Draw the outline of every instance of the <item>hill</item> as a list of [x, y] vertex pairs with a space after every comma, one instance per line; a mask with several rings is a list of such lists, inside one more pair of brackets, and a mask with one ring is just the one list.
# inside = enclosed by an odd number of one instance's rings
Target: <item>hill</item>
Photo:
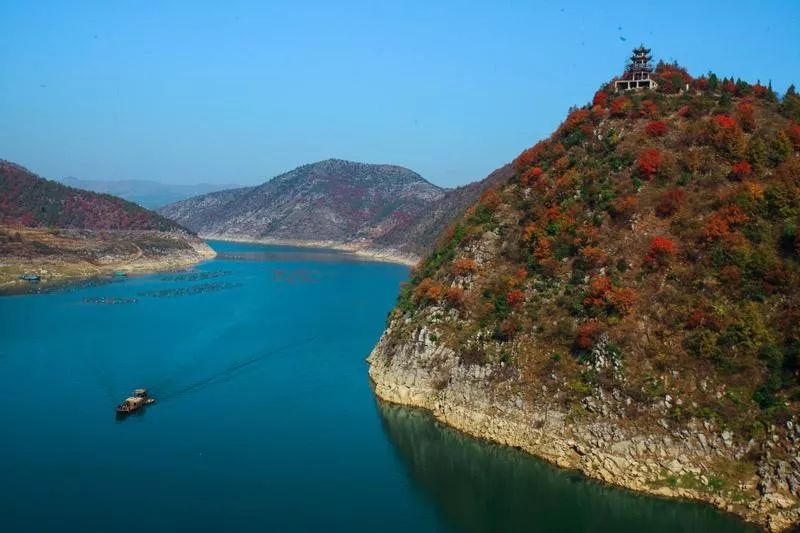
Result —
[[219, 185], [203, 183], [197, 184], [170, 184], [147, 180], [95, 180], [67, 177], [58, 180], [62, 183], [71, 187], [120, 197], [149, 209], [155, 209], [188, 198], [234, 187], [234, 185]]
[[28, 226], [48, 226], [64, 228], [103, 230], [137, 230], [186, 231], [178, 224], [142, 207], [117, 197], [77, 189], [37, 176], [26, 169], [11, 162], [0, 160], [0, 223]]
[[258, 186], [221, 191], [178, 202], [160, 209], [160, 213], [205, 236], [225, 238], [324, 244], [378, 252], [414, 260], [432, 245], [437, 235], [449, 222], [478, 197], [489, 182], [481, 182], [453, 190], [442, 189], [428, 182], [411, 170], [399, 166], [366, 164], [333, 159], [302, 166]]
[[378, 396], [431, 409], [438, 418], [468, 432], [512, 445], [610, 482], [658, 494], [704, 499], [774, 530], [797, 522], [800, 491], [800, 437], [797, 418], [800, 393], [800, 99], [792, 88], [780, 101], [768, 87], [710, 75], [694, 78], [677, 65], [660, 64], [654, 75], [658, 89], [616, 94], [611, 83], [596, 93], [591, 104], [572, 110], [555, 134], [522, 153], [513, 163], [513, 177], [482, 195], [441, 237], [435, 248], [414, 271], [390, 317], [388, 328], [368, 360]]
[[39, 177], [19, 165], [0, 159], [0, 288], [0, 292], [16, 291], [30, 286], [19, 277], [24, 274], [36, 274], [44, 285], [105, 275], [115, 271], [145, 271], [182, 268], [214, 256], [214, 252], [191, 232], [160, 215], [117, 197], [77, 189]]

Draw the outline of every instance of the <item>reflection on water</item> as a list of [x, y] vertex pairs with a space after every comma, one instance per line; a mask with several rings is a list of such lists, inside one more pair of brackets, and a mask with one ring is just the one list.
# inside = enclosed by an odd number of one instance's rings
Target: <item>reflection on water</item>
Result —
[[390, 404], [377, 400], [377, 406], [384, 430], [417, 488], [433, 500], [444, 521], [456, 531], [473, 532], [496, 531], [645, 531], [649, 533], [682, 531], [715, 532], [755, 531], [734, 517], [702, 504], [661, 499], [607, 486], [588, 479], [578, 473], [560, 469], [515, 449], [474, 439], [438, 423], [425, 411]]

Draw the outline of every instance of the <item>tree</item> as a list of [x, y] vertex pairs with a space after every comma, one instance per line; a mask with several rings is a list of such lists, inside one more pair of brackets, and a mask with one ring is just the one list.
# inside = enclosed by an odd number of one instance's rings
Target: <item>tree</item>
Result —
[[750, 163], [746, 161], [741, 161], [732, 165], [731, 170], [730, 177], [738, 181], [748, 177], [752, 174], [752, 167]]
[[596, 342], [602, 330], [599, 324], [596, 320], [590, 320], [579, 325], [577, 337], [575, 343], [577, 347], [582, 350], [588, 350], [592, 348]]
[[663, 136], [667, 133], [668, 129], [667, 125], [662, 121], [652, 121], [647, 124], [645, 128], [646, 134], [651, 137], [659, 137]]
[[593, 98], [593, 105], [604, 107], [606, 107], [608, 96], [603, 90], [598, 90], [595, 94]]
[[657, 173], [661, 165], [662, 159], [661, 153], [658, 149], [653, 148], [647, 149], [640, 153], [637, 163], [637, 169], [641, 175], [650, 179]]
[[631, 102], [629, 98], [623, 95], [621, 95], [614, 99], [612, 102], [610, 110], [612, 117], [625, 117], [630, 110], [631, 106]]
[[648, 253], [645, 258], [645, 265], [653, 267], [666, 266], [674, 255], [676, 255], [677, 249], [676, 245], [671, 239], [661, 236], [656, 236], [651, 241]]
[[626, 287], [615, 287], [608, 293], [608, 302], [619, 314], [626, 315], [631, 312], [638, 298], [638, 295], [634, 289]]
[[509, 306], [514, 309], [518, 309], [525, 301], [525, 294], [521, 290], [515, 289], [511, 289], [506, 295], [506, 300]]
[[416, 299], [422, 302], [434, 302], [439, 300], [443, 294], [443, 286], [429, 277], [422, 280], [414, 290], [413, 293]]
[[643, 117], [654, 118], [659, 115], [659, 110], [657, 105], [653, 101], [648, 99], [641, 102], [640, 109], [640, 113]]
[[678, 187], [675, 187], [668, 190], [662, 195], [660, 200], [656, 207], [656, 213], [658, 217], [665, 218], [670, 217], [679, 210], [684, 198], [684, 190]]
[[456, 276], [463, 276], [468, 275], [476, 271], [477, 267], [475, 262], [473, 259], [465, 257], [459, 257], [453, 262], [452, 269], [452, 273]]

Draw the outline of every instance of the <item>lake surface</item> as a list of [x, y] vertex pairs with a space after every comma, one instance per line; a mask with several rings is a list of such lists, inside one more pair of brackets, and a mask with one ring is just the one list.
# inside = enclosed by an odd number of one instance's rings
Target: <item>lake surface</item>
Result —
[[[662, 500], [604, 486], [509, 449], [475, 440], [436, 424], [426, 412], [378, 403], [371, 392], [364, 360], [377, 340], [407, 269], [398, 265], [359, 261], [345, 254], [291, 248], [213, 242], [221, 257], [199, 265], [191, 275], [159, 274], [47, 294], [0, 297], [0, 462], [0, 530], [11, 531], [107, 532], [214, 531], [694, 531], [706, 533], [749, 530], [739, 521], [704, 505]], [[121, 422], [115, 419], [114, 406], [135, 387], [148, 387], [158, 403]], [[130, 303], [103, 304], [111, 298]]]

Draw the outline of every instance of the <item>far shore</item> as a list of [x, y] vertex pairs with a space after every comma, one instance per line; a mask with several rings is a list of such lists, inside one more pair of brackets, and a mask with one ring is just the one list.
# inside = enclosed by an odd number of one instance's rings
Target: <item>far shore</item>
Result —
[[333, 241], [318, 241], [285, 239], [244, 237], [226, 234], [200, 234], [201, 239], [257, 244], [301, 247], [305, 248], [326, 249], [347, 252], [362, 257], [377, 261], [401, 264], [411, 267], [415, 266], [420, 258], [414, 255], [407, 255], [391, 249], [377, 249], [371, 248], [364, 244]]

